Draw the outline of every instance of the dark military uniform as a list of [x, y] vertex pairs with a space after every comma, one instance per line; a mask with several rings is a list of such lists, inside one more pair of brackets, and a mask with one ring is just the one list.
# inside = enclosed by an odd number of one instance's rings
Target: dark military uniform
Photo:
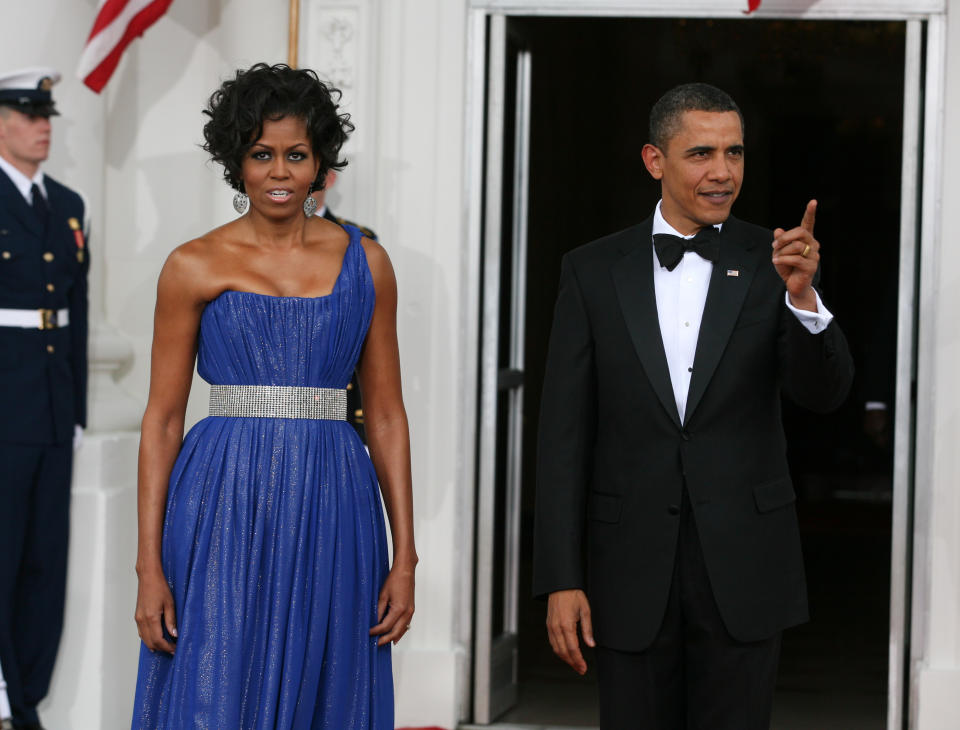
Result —
[[86, 210], [81, 196], [47, 176], [42, 177], [47, 196], [39, 211], [30, 205], [9, 176], [0, 168], [0, 419], [0, 657], [16, 728], [40, 727], [35, 706], [47, 693], [61, 633], [66, 580], [72, 447], [75, 425], [86, 425], [87, 337], [87, 275], [90, 260], [83, 228]]
[[[358, 380], [355, 372], [350, 383], [347, 388], [348, 421], [352, 424], [366, 445], [366, 439], [364, 425], [364, 418]], [[323, 213], [324, 218], [339, 225], [350, 225], [357, 228], [368, 238], [377, 241], [377, 235], [371, 229], [335, 215], [330, 211], [329, 207], [325, 207]]]

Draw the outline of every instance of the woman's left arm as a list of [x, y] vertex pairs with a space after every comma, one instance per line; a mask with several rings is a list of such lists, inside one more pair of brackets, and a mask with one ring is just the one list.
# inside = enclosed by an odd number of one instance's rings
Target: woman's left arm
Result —
[[393, 546], [393, 564], [381, 591], [378, 603], [378, 624], [370, 629], [370, 634], [379, 636], [378, 645], [399, 641], [409, 628], [414, 609], [414, 572], [418, 561], [413, 534], [412, 483], [408, 423], [402, 397], [396, 322], [397, 304], [396, 278], [388, 256], [378, 243], [364, 238], [363, 243], [374, 284], [376, 303], [359, 364], [358, 373], [364, 413], [364, 423], [371, 457], [376, 471], [390, 524]]

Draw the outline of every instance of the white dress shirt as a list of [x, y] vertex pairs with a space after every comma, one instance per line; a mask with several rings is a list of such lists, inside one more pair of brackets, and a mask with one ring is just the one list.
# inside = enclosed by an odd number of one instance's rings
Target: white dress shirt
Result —
[[11, 179], [29, 206], [33, 204], [31, 192], [32, 185], [36, 184], [41, 191], [45, 199], [48, 199], [48, 194], [44, 182], [44, 176], [42, 172], [39, 168], [33, 178], [29, 178], [20, 171], [0, 155], [0, 169]]
[[[653, 276], [659, 325], [675, 399], [681, 422], [685, 421], [686, 406], [699, 333], [713, 267], [713, 263], [692, 251], [685, 252], [680, 262], [672, 272], [661, 266], [651, 240], [651, 252], [654, 259]], [[834, 317], [824, 306], [817, 293], [817, 312], [799, 310], [792, 305], [787, 294], [786, 305], [812, 334], [822, 332]], [[667, 223], [662, 214], [661, 201], [657, 204], [652, 227], [653, 235], [664, 233], [687, 238]], [[722, 223], [714, 227], [720, 230]]]

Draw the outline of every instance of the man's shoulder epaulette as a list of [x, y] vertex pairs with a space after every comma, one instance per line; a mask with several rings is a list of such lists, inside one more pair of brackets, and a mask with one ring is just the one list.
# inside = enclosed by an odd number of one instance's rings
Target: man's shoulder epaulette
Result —
[[341, 225], [349, 225], [354, 227], [361, 231], [364, 236], [373, 240], [376, 241], [378, 240], [376, 233], [371, 229], [339, 216], [334, 216], [337, 223]]

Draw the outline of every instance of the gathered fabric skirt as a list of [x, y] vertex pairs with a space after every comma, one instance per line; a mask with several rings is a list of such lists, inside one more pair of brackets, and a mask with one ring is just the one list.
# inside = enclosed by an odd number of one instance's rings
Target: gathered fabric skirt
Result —
[[210, 417], [199, 422], [186, 437], [171, 476], [162, 543], [163, 568], [175, 600], [178, 636], [174, 655], [141, 649], [133, 722], [134, 730], [206, 728], [227, 730], [333, 728], [393, 730], [393, 694], [390, 650], [367, 633], [376, 622], [377, 599], [388, 569], [384, 519], [375, 471], [355, 430], [344, 421]]

